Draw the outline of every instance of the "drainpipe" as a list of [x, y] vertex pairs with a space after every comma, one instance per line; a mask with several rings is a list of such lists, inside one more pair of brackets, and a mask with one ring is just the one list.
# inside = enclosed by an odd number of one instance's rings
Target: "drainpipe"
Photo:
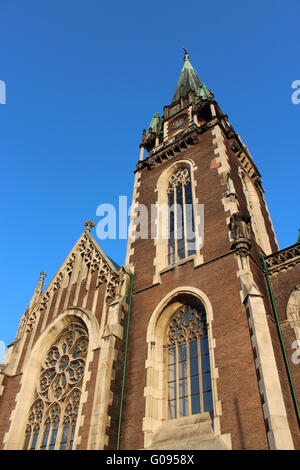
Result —
[[273, 310], [280, 341], [281, 346], [288, 377], [290, 387], [297, 417], [299, 426], [300, 424], [300, 412], [296, 394], [292, 376], [289, 364], [286, 350], [280, 324], [277, 310], [271, 284], [270, 282], [269, 275], [264, 255], [260, 254], [263, 265], [268, 286], [270, 296]]
[[120, 436], [121, 432], [122, 414], [124, 397], [125, 383], [126, 368], [127, 360], [128, 345], [129, 331], [130, 320], [131, 310], [132, 299], [133, 279], [133, 274], [130, 274], [130, 285], [129, 304], [128, 311], [127, 326], [126, 331], [125, 352], [124, 356], [123, 375], [122, 381], [121, 396], [120, 408], [119, 415], [118, 431], [117, 438], [117, 445], [116, 450], [120, 450]]

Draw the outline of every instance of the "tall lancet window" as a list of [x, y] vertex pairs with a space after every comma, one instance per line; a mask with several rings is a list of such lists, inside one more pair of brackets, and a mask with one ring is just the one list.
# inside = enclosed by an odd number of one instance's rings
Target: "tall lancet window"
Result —
[[62, 449], [66, 450], [72, 449], [84, 375], [88, 345], [88, 334], [85, 324], [78, 318], [65, 327], [52, 344], [43, 358], [39, 377], [37, 384], [34, 402], [29, 412], [28, 422], [26, 427], [24, 444], [23, 449], [27, 450], [32, 449], [47, 450]]
[[195, 232], [194, 211], [192, 193], [190, 170], [186, 167], [178, 169], [171, 177], [169, 182], [168, 191], [169, 221], [168, 259], [168, 264], [173, 264], [195, 253], [196, 251]]
[[169, 324], [168, 333], [168, 419], [172, 419], [201, 413], [206, 411], [213, 412], [212, 387], [206, 314], [203, 305], [195, 307], [188, 305], [184, 305], [177, 310], [173, 315]]

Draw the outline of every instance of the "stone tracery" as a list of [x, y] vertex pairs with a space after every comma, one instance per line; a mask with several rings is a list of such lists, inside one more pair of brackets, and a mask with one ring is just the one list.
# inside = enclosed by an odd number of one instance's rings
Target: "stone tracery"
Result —
[[[83, 322], [78, 319], [73, 321], [63, 329], [47, 351], [43, 359], [37, 383], [35, 400], [30, 410], [24, 446], [25, 449], [53, 449], [57, 444], [57, 437], [62, 426], [60, 437], [61, 448], [67, 449], [72, 447], [81, 393], [82, 383], [85, 369], [88, 346], [88, 332]], [[43, 428], [43, 437], [39, 431]]]

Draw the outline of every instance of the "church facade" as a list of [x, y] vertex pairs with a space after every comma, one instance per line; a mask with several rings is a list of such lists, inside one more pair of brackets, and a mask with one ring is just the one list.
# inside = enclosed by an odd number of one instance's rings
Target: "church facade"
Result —
[[[212, 92], [201, 82], [185, 52], [184, 63], [171, 104], [164, 107], [163, 115], [155, 114], [148, 129], [143, 132], [133, 191], [133, 205], [125, 264], [120, 267], [104, 253], [91, 233], [94, 225], [90, 220], [85, 223], [85, 230], [45, 290], [43, 271], [30, 303], [21, 320], [15, 340], [8, 347], [0, 372], [0, 449], [99, 450], [165, 449], [174, 450], [247, 450], [300, 449], [299, 413], [300, 379], [300, 242], [279, 251], [259, 172], [248, 150], [219, 107]], [[154, 209], [145, 231], [141, 234], [141, 208]]]

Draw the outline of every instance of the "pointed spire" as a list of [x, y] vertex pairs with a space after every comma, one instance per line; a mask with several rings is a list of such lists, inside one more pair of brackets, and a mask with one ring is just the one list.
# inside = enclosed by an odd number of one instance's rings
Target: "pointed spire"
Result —
[[44, 279], [46, 276], [46, 275], [42, 270], [40, 273], [40, 278], [36, 287], [29, 305], [29, 309], [33, 308], [39, 299], [42, 293], [43, 289]]
[[173, 104], [183, 98], [187, 97], [189, 91], [192, 90], [197, 96], [198, 101], [201, 99], [213, 99], [213, 95], [208, 89], [200, 80], [195, 70], [191, 64], [189, 59], [189, 55], [185, 47], [183, 47], [185, 52], [184, 57], [184, 63], [171, 104]]

